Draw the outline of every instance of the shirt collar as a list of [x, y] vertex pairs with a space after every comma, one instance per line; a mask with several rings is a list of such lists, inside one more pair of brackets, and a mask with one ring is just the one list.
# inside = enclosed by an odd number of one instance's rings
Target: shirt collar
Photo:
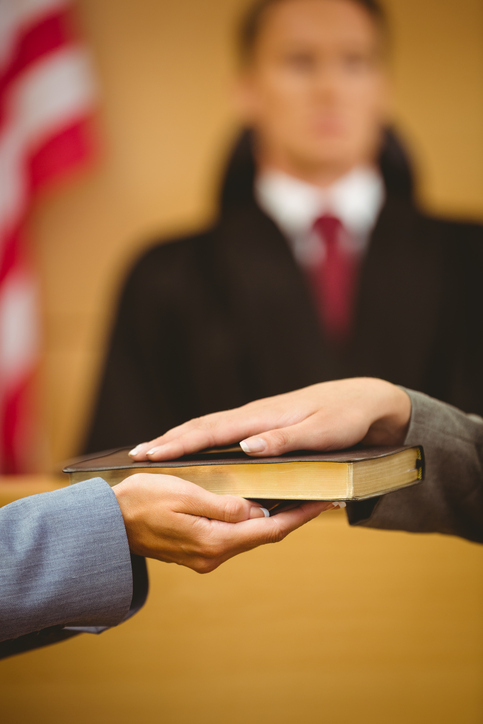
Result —
[[329, 213], [338, 217], [351, 235], [360, 238], [369, 236], [376, 222], [385, 199], [385, 189], [380, 173], [371, 167], [357, 167], [329, 187], [322, 189], [278, 171], [269, 170], [259, 173], [255, 182], [255, 196], [260, 206], [277, 224], [290, 239], [298, 238], [302, 235], [309, 234], [316, 219], [324, 213]]

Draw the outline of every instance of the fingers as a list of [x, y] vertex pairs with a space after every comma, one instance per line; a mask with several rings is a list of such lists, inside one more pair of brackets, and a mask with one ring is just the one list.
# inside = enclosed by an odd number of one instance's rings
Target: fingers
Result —
[[308, 502], [290, 510], [279, 513], [275, 516], [267, 519], [252, 520], [241, 523], [224, 531], [224, 547], [225, 551], [220, 558], [220, 563], [237, 554], [265, 544], [280, 542], [290, 533], [310, 521], [324, 511], [334, 507], [332, 503], [324, 502]]
[[198, 573], [207, 573], [214, 570], [223, 563], [236, 555], [266, 544], [280, 542], [289, 534], [323, 512], [334, 507], [332, 503], [322, 502], [309, 502], [301, 505], [294, 509], [280, 513], [274, 517], [263, 520], [251, 520], [228, 526], [216, 521], [210, 521], [213, 527], [210, 538], [210, 544], [201, 548], [196, 556], [187, 565]]
[[156, 439], [145, 443], [141, 443], [137, 445], [131, 450], [128, 452], [129, 456], [138, 461], [145, 460], [147, 451], [152, 447], [156, 446], [161, 438]]
[[264, 518], [268, 516], [268, 512], [261, 505], [239, 497], [228, 495], [217, 495], [200, 488], [203, 493], [195, 497], [191, 495], [183, 500], [180, 512], [196, 516], [227, 523], [237, 523], [257, 518]]
[[259, 432], [287, 425], [294, 415], [299, 418], [303, 415], [296, 404], [287, 406], [287, 400], [291, 399], [294, 392], [253, 402], [238, 408], [204, 416], [190, 421], [170, 430], [162, 436], [136, 446], [129, 454], [137, 461], [148, 459], [155, 461], [177, 458], [203, 449], [236, 443], [247, 436], [251, 436]]
[[129, 453], [132, 458], [139, 461], [148, 459], [154, 461], [173, 459], [205, 449], [238, 442], [247, 435], [251, 435], [261, 429], [267, 429], [268, 423], [262, 423], [256, 411], [252, 412], [243, 408], [239, 408], [222, 413], [217, 413], [193, 420], [169, 431], [164, 435], [149, 442], [140, 444]]
[[[136, 460], [149, 460], [156, 461], [179, 458], [197, 451], [217, 446], [212, 434], [208, 429], [200, 428], [183, 434], [171, 440], [167, 440], [163, 437], [147, 443], [138, 446], [128, 454]], [[237, 442], [237, 440], [233, 440], [230, 442]]]
[[326, 501], [314, 501], [305, 503], [295, 509], [288, 511], [284, 511], [275, 516], [274, 520], [279, 519], [282, 531], [284, 537], [293, 531], [315, 518], [323, 512], [334, 508], [334, 504]]
[[164, 435], [151, 441], [140, 444], [130, 451], [129, 455], [136, 460], [142, 460], [149, 459], [153, 460], [172, 459], [203, 449], [215, 446], [211, 432], [207, 425], [197, 425], [197, 421], [190, 421], [190, 422], [171, 430]]
[[[174, 430], [166, 435], [148, 443], [141, 444], [129, 453], [133, 459], [158, 461], [174, 459], [209, 448], [237, 443], [246, 436], [266, 430], [270, 430], [269, 422], [260, 421], [259, 417], [243, 417], [241, 410], [235, 419], [227, 416], [224, 420], [201, 419], [197, 424], [191, 423], [189, 428], [174, 435]], [[249, 454], [272, 455], [280, 454], [277, 450], [287, 451], [307, 447], [307, 442], [303, 446], [300, 432], [296, 425], [264, 434], [255, 438], [246, 438], [244, 443], [251, 439], [253, 448], [242, 444], [242, 449]], [[288, 430], [293, 430], [294, 434], [290, 435]]]
[[158, 505], [162, 509], [168, 509], [177, 514], [182, 514], [229, 523], [236, 523], [257, 518], [264, 518], [270, 514], [258, 503], [237, 496], [216, 494], [204, 489], [200, 486], [173, 475], [164, 475], [144, 473], [138, 473], [129, 477], [122, 483], [114, 487], [115, 491], [127, 492], [131, 496], [142, 501], [144, 506], [152, 512]]
[[261, 545], [282, 540], [287, 534], [304, 524], [324, 510], [334, 507], [331, 503], [323, 502], [305, 503], [296, 508], [282, 512], [272, 518], [265, 516], [266, 512], [259, 505], [237, 497], [215, 495], [193, 484], [171, 476], [138, 474], [128, 478], [114, 489], [123, 517], [130, 547], [134, 553], [186, 566], [201, 573], [209, 572], [233, 556]]
[[313, 416], [298, 424], [270, 431], [243, 440], [239, 443], [244, 452], [252, 456], [278, 456], [290, 451], [307, 449], [318, 450], [330, 448], [334, 440], [334, 435], [324, 429], [322, 423]]
[[174, 476], [155, 476], [146, 474], [141, 477], [154, 478], [158, 485], [161, 481], [171, 489], [173, 496], [173, 510], [176, 512], [228, 523], [236, 523], [257, 518], [263, 518], [268, 516], [268, 511], [259, 504], [240, 497], [229, 495], [219, 495], [206, 490], [199, 486]]
[[349, 409], [340, 410], [335, 414], [322, 409], [295, 424], [266, 431], [240, 441], [241, 448], [249, 455], [256, 457], [278, 456], [292, 451], [301, 450], [325, 451], [348, 448], [361, 441], [367, 433], [368, 421], [356, 411]]

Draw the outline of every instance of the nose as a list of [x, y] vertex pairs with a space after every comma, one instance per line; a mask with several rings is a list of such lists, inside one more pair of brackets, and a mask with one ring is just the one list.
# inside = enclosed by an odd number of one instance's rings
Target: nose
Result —
[[343, 80], [342, 75], [335, 62], [324, 60], [318, 63], [314, 76], [313, 89], [318, 98], [322, 99], [328, 102], [338, 99], [343, 91]]

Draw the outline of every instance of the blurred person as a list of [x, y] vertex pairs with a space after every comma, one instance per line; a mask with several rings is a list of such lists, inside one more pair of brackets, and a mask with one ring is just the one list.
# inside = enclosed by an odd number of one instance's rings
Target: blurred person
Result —
[[426, 533], [433, 532], [459, 536], [474, 542], [483, 543], [483, 419], [476, 415], [468, 414], [419, 392], [401, 388], [380, 379], [368, 378], [355, 378], [321, 383], [300, 390], [253, 402], [237, 409], [213, 414], [188, 422], [149, 442], [140, 445], [130, 453], [135, 460], [164, 460], [178, 457], [208, 447], [239, 442], [246, 453], [256, 457], [278, 455], [294, 450], [336, 450], [348, 448], [360, 443], [371, 445], [423, 445], [425, 458], [425, 478], [423, 483], [381, 496], [346, 504], [350, 524], [384, 529]]
[[237, 102], [247, 129], [228, 164], [219, 219], [214, 226], [191, 236], [156, 244], [136, 264], [124, 285], [85, 450], [93, 451], [151, 438], [189, 418], [337, 377], [375, 376], [425, 392], [467, 410], [483, 412], [483, 394], [480, 381], [481, 335], [477, 333], [483, 309], [479, 276], [483, 235], [481, 226], [431, 218], [420, 211], [412, 198], [412, 170], [403, 149], [388, 127], [389, 111], [387, 59], [388, 33], [384, 13], [376, 0], [266, 0], [253, 3], [241, 26]]
[[0, 658], [67, 639], [82, 632], [99, 633], [126, 620], [141, 608], [147, 596], [148, 582], [144, 556], [186, 566], [200, 573], [210, 572], [233, 556], [263, 544], [282, 540], [286, 535], [323, 511], [336, 506], [325, 503], [312, 503], [271, 518], [260, 505], [236, 497], [216, 495], [173, 476], [136, 474], [112, 488], [99, 478], [56, 491], [21, 499], [0, 509]]

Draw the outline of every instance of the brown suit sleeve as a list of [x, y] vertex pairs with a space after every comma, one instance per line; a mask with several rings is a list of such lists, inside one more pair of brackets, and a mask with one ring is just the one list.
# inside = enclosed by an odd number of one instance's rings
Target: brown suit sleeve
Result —
[[395, 492], [373, 500], [348, 505], [348, 516], [350, 524], [392, 530], [401, 530], [413, 532], [436, 532], [459, 536], [472, 541], [483, 543], [483, 419], [475, 415], [468, 415], [453, 407], [417, 392], [407, 390], [412, 402], [412, 414], [406, 444], [423, 444], [425, 452], [426, 468], [425, 480], [421, 485]]

